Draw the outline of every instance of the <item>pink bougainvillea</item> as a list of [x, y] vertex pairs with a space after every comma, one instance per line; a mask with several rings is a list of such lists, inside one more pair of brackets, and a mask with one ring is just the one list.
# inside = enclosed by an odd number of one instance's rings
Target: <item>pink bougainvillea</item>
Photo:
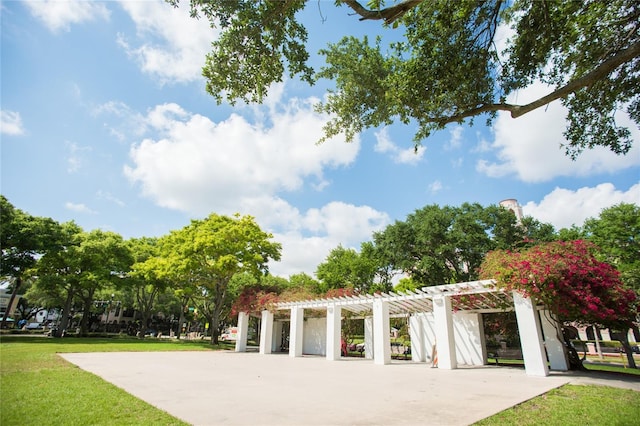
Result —
[[597, 260], [594, 255], [595, 246], [585, 241], [578, 240], [567, 242], [553, 242], [535, 246], [519, 252], [495, 251], [488, 254], [481, 267], [480, 278], [492, 278], [496, 280], [497, 286], [509, 291], [515, 290], [543, 304], [561, 319], [613, 327], [629, 326], [635, 319], [637, 314], [637, 295], [633, 290], [625, 288], [619, 278], [619, 273], [613, 266]]
[[230, 315], [235, 316], [240, 312], [245, 312], [254, 314], [258, 314], [264, 310], [272, 310], [275, 304], [279, 302], [287, 302], [326, 298], [338, 298], [351, 296], [359, 294], [351, 288], [343, 288], [331, 289], [324, 294], [314, 294], [305, 289], [297, 288], [291, 288], [283, 291], [279, 291], [275, 288], [266, 288], [259, 286], [247, 286], [243, 290], [234, 303]]

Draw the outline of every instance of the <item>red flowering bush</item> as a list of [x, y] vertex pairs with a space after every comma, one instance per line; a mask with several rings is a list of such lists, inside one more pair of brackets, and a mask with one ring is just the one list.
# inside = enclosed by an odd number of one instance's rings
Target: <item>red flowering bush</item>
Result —
[[491, 252], [487, 255], [481, 267], [480, 276], [485, 279], [495, 279], [498, 287], [509, 291], [514, 290], [543, 304], [561, 320], [575, 321], [620, 329], [629, 327], [636, 318], [637, 312], [637, 295], [633, 290], [625, 288], [620, 279], [618, 271], [611, 265], [597, 260], [594, 255], [595, 246], [585, 241], [578, 240], [569, 242], [552, 242], [531, 247], [519, 252], [504, 251], [500, 250]]
[[258, 314], [264, 310], [272, 310], [275, 304], [279, 302], [288, 302], [327, 298], [336, 298], [352, 296], [358, 294], [355, 290], [348, 288], [331, 289], [323, 295], [312, 294], [309, 290], [302, 288], [292, 288], [281, 291], [274, 287], [267, 288], [260, 286], [247, 286], [243, 290], [234, 303], [230, 315], [235, 316], [240, 312], [245, 312], [253, 314]]

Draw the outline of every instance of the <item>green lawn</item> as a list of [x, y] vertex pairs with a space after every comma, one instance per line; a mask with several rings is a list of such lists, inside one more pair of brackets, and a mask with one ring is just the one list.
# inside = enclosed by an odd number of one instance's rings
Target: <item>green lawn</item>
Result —
[[0, 422], [1, 426], [24, 425], [184, 425], [185, 423], [146, 403], [92, 374], [84, 371], [65, 361], [55, 354], [61, 352], [153, 351], [211, 350], [211, 345], [206, 341], [180, 341], [160, 340], [77, 338], [53, 339], [41, 337], [2, 335], [0, 342]]
[[565, 385], [536, 398], [523, 403], [476, 423], [477, 426], [532, 425], [560, 425], [564, 426], [609, 425], [617, 425], [624, 426], [640, 424], [640, 392], [629, 390], [600, 386]]
[[[84, 371], [65, 361], [55, 354], [62, 352], [156, 351], [232, 349], [232, 344], [223, 344], [214, 348], [206, 341], [183, 341], [148, 339], [142, 341], [137, 339], [77, 338], [53, 339], [42, 337], [3, 335], [0, 339], [0, 426], [59, 425], [185, 425], [182, 421], [134, 397], [94, 375]], [[616, 425], [640, 424], [640, 392], [595, 386], [565, 386], [482, 421], [482, 425], [526, 424], [567, 425], [611, 424]], [[631, 372], [618, 367], [617, 372]]]

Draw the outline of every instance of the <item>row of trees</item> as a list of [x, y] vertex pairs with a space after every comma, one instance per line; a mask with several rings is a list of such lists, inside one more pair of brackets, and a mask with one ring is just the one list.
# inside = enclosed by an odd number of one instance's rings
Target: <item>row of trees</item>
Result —
[[[12, 291], [11, 304], [19, 292], [26, 291], [25, 295], [31, 306], [45, 308], [62, 308], [63, 314], [59, 326], [60, 330], [68, 329], [71, 311], [81, 312], [80, 333], [88, 332], [90, 319], [97, 309], [96, 301], [107, 300], [111, 293], [125, 304], [136, 309], [142, 327], [146, 327], [152, 314], [158, 312], [158, 301], [161, 296], [169, 296], [162, 308], [174, 312], [178, 311], [182, 321], [188, 306], [197, 306], [198, 312], [210, 325], [213, 341], [217, 342], [219, 322], [225, 306], [229, 304], [226, 296], [230, 281], [236, 275], [242, 273], [258, 276], [266, 273], [269, 260], [279, 260], [281, 247], [248, 216], [227, 217], [213, 214], [203, 220], [194, 220], [187, 226], [160, 238], [144, 238], [125, 240], [116, 233], [99, 230], [87, 232], [73, 222], [60, 224], [48, 218], [34, 217], [16, 208], [4, 197], [0, 195], [2, 218], [1, 222], [2, 250], [2, 278], [11, 282]], [[7, 309], [2, 320], [4, 326], [8, 313]]]
[[2, 277], [11, 280], [13, 293], [25, 293], [31, 306], [63, 309], [61, 329], [66, 329], [70, 311], [82, 312], [81, 332], [87, 332], [91, 315], [97, 311], [96, 302], [114, 295], [128, 307], [135, 308], [143, 328], [157, 312], [173, 315], [183, 324], [190, 307], [195, 307], [200, 319], [209, 323], [213, 342], [217, 342], [218, 330], [224, 326], [232, 310], [258, 311], [281, 298], [290, 300], [332, 295], [415, 289], [424, 286], [478, 280], [487, 254], [499, 250], [517, 253], [545, 242], [588, 239], [600, 247], [592, 250], [597, 258], [614, 266], [626, 287], [638, 290], [640, 271], [640, 209], [636, 205], [622, 204], [603, 210], [599, 218], [590, 219], [582, 226], [557, 231], [550, 225], [526, 217], [520, 223], [513, 213], [501, 207], [464, 204], [458, 207], [430, 205], [420, 209], [374, 234], [372, 240], [362, 244], [359, 250], [337, 246], [316, 269], [316, 279], [304, 273], [293, 275], [287, 279], [268, 275], [268, 261], [280, 259], [281, 246], [249, 216], [226, 217], [213, 214], [159, 238], [141, 238], [125, 240], [116, 233], [97, 230], [86, 232], [73, 222], [60, 224], [50, 219], [34, 217], [14, 207], [2, 196]]
[[322, 285], [322, 290], [346, 286], [361, 292], [389, 291], [393, 288], [394, 276], [400, 274], [404, 277], [394, 289], [412, 289], [425, 286], [471, 281], [479, 278], [480, 268], [487, 253], [497, 250], [519, 251], [545, 242], [583, 240], [591, 241], [598, 249], [595, 254], [599, 260], [613, 265], [620, 273], [622, 280], [627, 287], [640, 291], [640, 209], [637, 205], [623, 203], [603, 210], [598, 218], [589, 218], [583, 225], [557, 230], [551, 225], [525, 216], [520, 222], [511, 211], [497, 206], [484, 207], [478, 204], [464, 204], [459, 207], [429, 205], [412, 213], [403, 221], [397, 221], [373, 236], [373, 240], [362, 244], [360, 251], [339, 246], [331, 251], [325, 261], [318, 266], [316, 274]]

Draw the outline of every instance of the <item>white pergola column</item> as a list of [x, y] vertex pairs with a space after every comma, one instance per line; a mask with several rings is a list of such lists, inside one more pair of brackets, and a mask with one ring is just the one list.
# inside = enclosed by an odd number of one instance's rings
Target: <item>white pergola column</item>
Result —
[[452, 305], [450, 296], [437, 295], [433, 297], [433, 310], [435, 326], [436, 343], [438, 362], [438, 368], [447, 369], [453, 369], [457, 368], [457, 364], [455, 350], [455, 343], [452, 314]]
[[259, 354], [270, 354], [272, 351], [273, 329], [273, 325], [274, 317], [273, 313], [265, 309], [262, 313], [261, 328], [260, 341]]
[[456, 360], [462, 364], [469, 365], [477, 365], [475, 366], [485, 365], [487, 361], [482, 315], [478, 313], [458, 312], [453, 314], [453, 321], [455, 336], [455, 342]]
[[364, 317], [364, 351], [365, 359], [373, 359], [373, 344], [374, 340], [373, 335], [373, 317]]
[[409, 318], [409, 326], [411, 345], [412, 362], [426, 362], [426, 351], [425, 336], [422, 318], [417, 314], [412, 314]]
[[559, 336], [560, 331], [558, 323], [552, 319], [551, 314], [545, 310], [539, 311], [542, 328], [544, 335], [544, 340], [551, 371], [552, 370], [559, 371], [566, 371], [569, 369], [563, 343], [560, 339]]
[[239, 312], [238, 315], [238, 325], [237, 323], [238, 330], [235, 348], [235, 352], [246, 352], [248, 335], [248, 329], [249, 315], [245, 312]]
[[388, 302], [377, 299], [373, 301], [373, 331], [374, 363], [381, 365], [388, 364], [391, 362], [390, 339], [389, 310]]
[[339, 360], [341, 357], [341, 306], [329, 305], [327, 309], [327, 337], [326, 358], [330, 361]]
[[301, 357], [303, 352], [303, 339], [304, 317], [304, 308], [295, 307], [291, 309], [290, 322], [289, 349], [289, 357]]
[[521, 344], [525, 366], [525, 370], [526, 374], [534, 376], [547, 376], [549, 372], [546, 359], [542, 338], [541, 328], [536, 309], [531, 299], [523, 296], [515, 290], [513, 296]]

